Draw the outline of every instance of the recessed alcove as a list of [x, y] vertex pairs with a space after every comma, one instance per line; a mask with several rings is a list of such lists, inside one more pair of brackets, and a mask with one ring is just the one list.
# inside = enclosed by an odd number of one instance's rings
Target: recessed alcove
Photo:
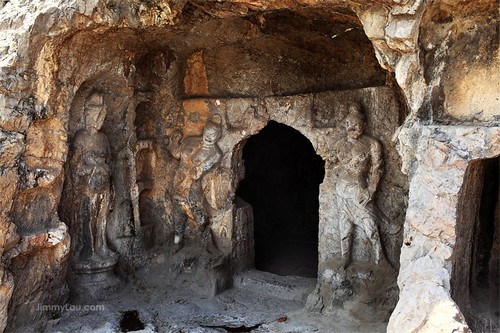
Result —
[[500, 208], [499, 183], [500, 157], [486, 159], [482, 159], [471, 162], [466, 172], [459, 202], [459, 218], [456, 229], [457, 235], [457, 241], [454, 253], [454, 262], [452, 280], [452, 297], [460, 307], [468, 323], [474, 332], [489, 332], [500, 329], [499, 280], [500, 276], [499, 271], [500, 237], [499, 212]]
[[[344, 119], [352, 102], [363, 103], [368, 119], [366, 133], [381, 141], [384, 150], [385, 174], [375, 199], [391, 219], [391, 224], [381, 225], [381, 238], [391, 258], [398, 258], [406, 194], [406, 179], [398, 172], [400, 161], [391, 143], [393, 133], [407, 114], [391, 76], [379, 65], [373, 48], [356, 13], [347, 7], [331, 6], [248, 12], [244, 15], [213, 15], [223, 3], [191, 1], [186, 4], [174, 26], [100, 29], [91, 28], [75, 32], [60, 44], [57, 55], [57, 78], [64, 86], [58, 86], [48, 108], [58, 110], [67, 138], [69, 152], [60, 153], [71, 157], [71, 143], [82, 122], [84, 100], [90, 91], [102, 91], [108, 109], [102, 132], [109, 140], [111, 151], [111, 189], [113, 196], [106, 227], [109, 247], [120, 257], [116, 270], [122, 280], [139, 285], [144, 294], [122, 293], [123, 300], [138, 304], [158, 290], [178, 288], [180, 293], [200, 282], [236, 281], [254, 263], [257, 269], [283, 275], [308, 277], [322, 289], [321, 309], [341, 305], [332, 303], [331, 263], [337, 259], [339, 246], [330, 155], [334, 145], [344, 134]], [[202, 266], [207, 257], [202, 246], [193, 249], [199, 242], [199, 226], [189, 220], [185, 251], [173, 252], [175, 218], [172, 213], [175, 202], [174, 178], [180, 163], [171, 150], [176, 133], [182, 132], [182, 140], [201, 135], [205, 124], [215, 115], [221, 120], [222, 134], [218, 144], [222, 154], [221, 160], [203, 179], [203, 191], [213, 210], [208, 228], [224, 257], [219, 266]], [[311, 289], [309, 283], [296, 298], [297, 290], [288, 290], [289, 277], [280, 276], [267, 287], [285, 286], [284, 296], [304, 303]], [[73, 207], [64, 203], [67, 191], [63, 189], [60, 210], [68, 208], [67, 214], [60, 214], [61, 221], [66, 223]], [[181, 302], [162, 299], [156, 302], [158, 309], [177, 307]], [[245, 179], [241, 180], [239, 162], [245, 162]], [[231, 283], [223, 283], [209, 296], [222, 291]], [[238, 199], [235, 194], [251, 204], [253, 211]], [[391, 275], [386, 286], [394, 285], [395, 277]], [[20, 212], [23, 194], [16, 208]], [[25, 274], [20, 268], [15, 278]], [[237, 326], [254, 327], [245, 322]], [[74, 171], [65, 167], [68, 176]]]
[[255, 263], [257, 269], [283, 275], [294, 275], [310, 277], [316, 277], [318, 261], [319, 185], [324, 179], [324, 160], [316, 154], [309, 140], [296, 130], [288, 126], [271, 121], [259, 133], [249, 138], [243, 149], [243, 158], [245, 165], [245, 177], [242, 181], [236, 194], [252, 205], [254, 217]]
[[[331, 154], [335, 143], [345, 135], [344, 120], [352, 103], [361, 103], [367, 116], [366, 133], [382, 142], [385, 171], [374, 200], [388, 216], [380, 226], [380, 236], [390, 261], [395, 263], [399, 255], [406, 194], [406, 178], [399, 172], [400, 160], [391, 141], [394, 131], [402, 124], [406, 111], [392, 78], [378, 63], [372, 45], [355, 13], [347, 8], [283, 10], [217, 18], [191, 2], [178, 29], [144, 29], [139, 36], [132, 29], [106, 31], [106, 40], [88, 31], [79, 33], [65, 43], [60, 76], [69, 81], [86, 75], [82, 68], [71, 68], [83, 45], [94, 51], [92, 58], [86, 54], [82, 62], [103, 70], [97, 75], [110, 77], [103, 82], [95, 81], [115, 103], [106, 122], [113, 153], [113, 187], [119, 198], [108, 221], [111, 243], [120, 255], [120, 266], [116, 268], [123, 276], [136, 269], [145, 270], [137, 275], [155, 287], [146, 290], [177, 287], [199, 289], [212, 296], [223, 291], [233, 281], [236, 287], [251, 267], [276, 274], [276, 284], [265, 282], [271, 290], [297, 276], [317, 284], [323, 299], [316, 303], [323, 308], [342, 306], [331, 296], [339, 288], [330, 281], [340, 247]], [[219, 119], [222, 130], [218, 143], [222, 156], [218, 164], [206, 173], [201, 182], [205, 197], [212, 210], [208, 229], [224, 259], [218, 267], [202, 266], [209, 262], [200, 243], [199, 227], [194, 220], [188, 220], [183, 247], [177, 253], [173, 246], [175, 224], [179, 221], [173, 212], [177, 193], [174, 184], [182, 158], [174, 154], [176, 135], [181, 132], [181, 142], [195, 142], [189, 137], [200, 137], [207, 120]], [[389, 274], [386, 279], [374, 279], [389, 290], [382, 299], [374, 298], [373, 303], [393, 304], [386, 299], [396, 299], [395, 274]], [[363, 233], [355, 233], [354, 253], [362, 252]], [[113, 72], [127, 80], [126, 89], [114, 86]], [[299, 298], [303, 305], [312, 288], [308, 285]], [[384, 314], [376, 315], [382, 323], [388, 316]], [[124, 124], [118, 130], [113, 124]]]
[[[2, 164], [2, 264], [0, 268], [0, 332], [52, 331], [81, 332], [117, 330], [124, 310], [136, 309], [146, 330], [299, 332], [432, 330], [468, 331], [460, 307], [472, 331], [498, 331], [498, 138], [498, 17], [498, 3], [492, 0], [468, 1], [336, 1], [204, 0], [92, 1], [1, 1], [0, 114]], [[316, 256], [317, 276], [314, 290], [298, 293], [293, 277], [246, 269], [254, 263], [253, 251], [272, 253], [254, 246], [254, 221], [251, 207], [234, 195], [241, 183], [243, 146], [257, 138], [271, 119], [301, 132], [325, 162], [325, 174], [317, 194], [318, 223], [303, 234], [308, 243], [312, 234], [319, 235]], [[345, 135], [344, 120], [351, 103], [362, 103], [367, 118], [366, 133], [380, 142], [384, 169], [377, 188], [369, 188], [384, 253], [393, 267], [374, 265], [363, 242], [373, 238], [357, 224], [352, 235], [344, 236], [338, 207], [344, 206], [336, 177], [339, 164], [333, 150]], [[201, 134], [206, 123], [216, 115], [221, 122], [220, 161], [203, 180], [203, 190], [211, 206], [208, 233], [220, 247], [222, 258], [209, 258], [200, 242], [199, 226], [190, 219], [186, 251], [176, 252], [174, 233], [177, 220], [172, 214], [175, 196], [181, 192], [172, 185], [180, 162], [171, 152], [176, 133], [182, 132], [183, 139]], [[99, 164], [111, 202], [98, 237], [117, 257], [100, 250], [91, 266], [74, 260], [79, 236], [85, 236], [85, 245], [95, 241], [86, 218], [80, 218], [71, 195], [83, 192], [70, 188], [82, 185], [82, 168], [72, 166], [75, 138], [84, 125], [84, 101], [94, 92], [102, 93], [107, 112], [101, 134], [109, 140], [109, 160]], [[82, 274], [87, 267], [92, 274], [88, 282], [102, 281], [107, 292], [90, 295], [108, 298], [85, 303], [102, 305], [102, 311], [59, 311], [68, 298], [68, 290], [85, 297], [83, 286], [69, 285], [66, 272]], [[287, 240], [299, 226], [289, 218], [267, 233], [256, 208], [256, 243], [280, 244], [281, 238], [258, 240], [260, 234], [278, 233]], [[293, 191], [282, 182], [281, 187], [289, 190], [270, 201], [295, 212]], [[341, 260], [343, 239], [352, 240], [352, 266]], [[104, 157], [97, 144], [88, 162]], [[273, 275], [264, 293], [259, 277]], [[225, 282], [215, 288], [206, 288], [206, 281]], [[204, 293], [202, 299], [188, 290], [193, 286]]]

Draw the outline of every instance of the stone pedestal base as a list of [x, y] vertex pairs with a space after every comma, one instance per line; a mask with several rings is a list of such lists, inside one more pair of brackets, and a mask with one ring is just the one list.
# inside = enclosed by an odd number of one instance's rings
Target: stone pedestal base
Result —
[[71, 265], [70, 282], [69, 280], [70, 292], [70, 299], [73, 304], [88, 304], [91, 302], [102, 300], [108, 295], [118, 289], [120, 282], [119, 278], [114, 274], [114, 268], [118, 261], [118, 256], [114, 256], [96, 261], [91, 260], [81, 261], [76, 261]]
[[177, 288], [183, 289], [187, 288], [203, 296], [212, 297], [231, 287], [232, 285], [232, 277], [229, 256], [221, 253], [215, 255], [196, 248], [185, 247], [177, 253], [175, 255], [169, 269], [172, 274], [177, 276], [173, 284]]
[[155, 290], [159, 293], [169, 292], [173, 290], [181, 291], [186, 294], [195, 294], [207, 297], [212, 297], [231, 287], [233, 282], [229, 255], [221, 252], [215, 253], [209, 253], [205, 247], [192, 244], [188, 244], [175, 253], [170, 246], [165, 247], [163, 253], [153, 256], [150, 262], [134, 273], [133, 277], [131, 277], [140, 288], [151, 290]]
[[344, 262], [332, 260], [320, 264], [318, 284], [313, 292], [309, 295], [306, 306], [310, 311], [319, 311], [323, 313], [336, 313], [345, 312], [350, 317], [365, 321], [373, 319], [384, 321], [388, 319], [398, 300], [397, 273], [386, 261], [376, 264], [372, 262], [355, 262], [344, 268]]

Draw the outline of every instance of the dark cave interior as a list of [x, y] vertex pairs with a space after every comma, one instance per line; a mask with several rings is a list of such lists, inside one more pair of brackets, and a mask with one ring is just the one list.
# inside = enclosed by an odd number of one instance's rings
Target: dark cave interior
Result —
[[311, 277], [317, 276], [318, 255], [319, 185], [324, 179], [324, 160], [316, 154], [309, 140], [298, 131], [280, 123], [271, 121], [260, 132], [247, 140], [243, 150], [246, 174], [236, 194], [252, 205], [254, 213], [255, 265], [257, 269], [281, 275], [293, 275]]
[[[499, 300], [500, 296], [499, 281], [500, 277], [499, 270], [499, 254], [500, 250], [499, 241], [499, 211], [500, 207], [499, 200], [499, 177], [500, 169], [499, 164], [500, 158], [497, 158], [484, 160], [484, 172], [483, 187], [481, 193], [481, 201], [474, 230], [472, 250], [472, 261], [470, 283], [470, 296], [472, 311], [480, 317], [484, 317], [491, 318], [493, 322], [497, 322], [497, 329], [500, 328], [500, 313]], [[481, 331], [484, 320], [474, 320], [477, 324], [476, 331]], [[484, 328], [488, 331], [492, 327], [486, 324]]]
[[500, 157], [486, 159], [481, 159], [471, 162], [467, 170], [459, 204], [461, 211], [460, 218], [457, 224], [457, 241], [454, 254], [455, 259], [452, 278], [452, 297], [460, 307], [471, 329], [475, 332], [491, 332], [500, 330], [500, 290], [499, 286], [500, 276], [500, 198], [499, 193]]

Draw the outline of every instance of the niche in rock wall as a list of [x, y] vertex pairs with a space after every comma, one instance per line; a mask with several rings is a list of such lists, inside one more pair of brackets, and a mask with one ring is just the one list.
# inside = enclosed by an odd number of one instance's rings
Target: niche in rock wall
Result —
[[155, 156], [153, 148], [152, 142], [148, 140], [140, 141], [139, 140], [136, 155], [136, 164], [137, 180], [140, 192], [141, 191], [152, 187], [152, 183], [154, 178]]
[[142, 237], [145, 248], [150, 248], [154, 246], [155, 242], [155, 222], [157, 218], [155, 214], [155, 206], [154, 201], [151, 190], [145, 189], [140, 192], [139, 201], [139, 213], [141, 225]]
[[134, 124], [136, 129], [136, 135], [138, 140], [149, 140], [154, 139], [156, 135], [155, 120], [151, 111], [152, 107], [151, 102], [142, 102], [137, 105], [136, 110], [136, 115]]
[[[333, 7], [327, 8], [302, 8], [296, 11], [287, 9], [262, 12], [251, 12], [245, 17], [229, 17], [222, 19], [207, 18], [207, 22], [194, 27], [187, 36], [182, 35], [183, 43], [190, 45], [192, 50], [185, 57], [183, 88], [182, 94], [186, 97], [194, 98], [204, 96], [230, 97], [281, 96], [335, 90], [341, 90], [384, 85], [388, 77], [377, 61], [372, 44], [365, 34], [357, 15], [347, 7]], [[217, 1], [211, 4], [217, 7]]]
[[316, 154], [309, 140], [296, 130], [271, 120], [259, 133], [247, 140], [243, 150], [243, 158], [245, 165], [245, 177], [236, 193], [253, 207], [254, 222], [255, 264], [257, 269], [283, 275], [294, 275], [316, 277], [317, 273], [318, 257], [319, 185], [324, 179], [324, 160]]
[[[65, 167], [66, 178], [58, 211], [62, 221], [68, 224], [72, 239], [72, 246], [73, 256], [77, 255], [84, 244], [86, 237], [80, 229], [86, 225], [76, 217], [84, 212], [76, 212], [80, 203], [81, 194], [90, 195], [97, 191], [101, 191], [109, 197], [109, 202], [103, 204], [109, 208], [101, 214], [106, 214], [103, 228], [102, 238], [109, 249], [120, 254], [126, 252], [130, 242], [134, 241], [137, 230], [135, 207], [131, 196], [135, 187], [135, 168], [133, 162], [134, 152], [130, 142], [134, 129], [134, 118], [129, 106], [133, 103], [131, 90], [122, 78], [103, 72], [98, 78], [84, 82], [80, 87], [73, 98], [69, 112], [68, 135], [69, 148], [67, 161]], [[96, 172], [88, 174], [94, 164], [99, 164], [99, 174], [102, 179], [95, 182], [102, 185], [91, 185], [95, 190], [83, 188], [86, 177], [94, 177]], [[89, 117], [89, 109], [103, 109], [96, 119]], [[98, 104], [91, 97], [96, 94], [101, 96]], [[98, 135], [89, 135], [96, 131]], [[92, 144], [86, 143], [91, 140]], [[105, 162], [99, 161], [104, 158]]]
[[151, 103], [147, 102], [142, 102], [137, 105], [136, 112], [135, 124], [137, 141], [135, 161], [136, 169], [136, 180], [139, 193], [139, 215], [143, 239], [146, 248], [151, 248], [154, 244], [154, 236], [155, 232], [154, 227], [156, 219], [154, 212], [154, 206], [153, 187], [156, 162], [156, 157], [154, 149], [156, 133], [156, 127]]
[[150, 51], [141, 57], [136, 64], [137, 74], [135, 78], [135, 90], [140, 93], [144, 93], [156, 91], [164, 84], [164, 77], [172, 59], [170, 59], [171, 55], [167, 52], [155, 51]]
[[469, 325], [474, 332], [491, 332], [500, 330], [499, 278], [500, 242], [499, 208], [500, 210], [499, 183], [500, 157], [473, 161], [468, 167], [463, 185], [459, 204], [460, 212], [459, 219], [457, 223], [457, 240], [454, 253], [454, 262], [452, 280], [452, 296], [463, 312]]
[[131, 119], [127, 111], [130, 100], [114, 91], [102, 82], [88, 82], [81, 87], [74, 98], [70, 112], [69, 130], [70, 145], [66, 167], [66, 177], [59, 212], [64, 221], [69, 225], [71, 240], [70, 266], [68, 270], [67, 280], [70, 290], [70, 298], [72, 302], [81, 303], [100, 299], [107, 292], [118, 286], [119, 281], [114, 272], [120, 258], [136, 230], [134, 223], [130, 197], [131, 189], [130, 175], [134, 173], [128, 162], [133, 152], [127, 144]]

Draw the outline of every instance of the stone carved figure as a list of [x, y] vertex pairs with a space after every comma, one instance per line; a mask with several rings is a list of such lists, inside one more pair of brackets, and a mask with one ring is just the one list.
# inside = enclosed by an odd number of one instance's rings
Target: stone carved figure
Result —
[[101, 93], [93, 93], [86, 99], [84, 109], [85, 115], [84, 122], [86, 127], [76, 133], [72, 147], [73, 153], [70, 163], [70, 169], [73, 188], [73, 231], [72, 236], [77, 238], [75, 251], [80, 261], [101, 261], [114, 257], [115, 253], [108, 249], [106, 235], [106, 222], [109, 210], [111, 195], [110, 173], [111, 152], [107, 136], [100, 131], [103, 125], [106, 114], [106, 107]]
[[341, 258], [343, 267], [347, 267], [352, 261], [352, 248], [354, 229], [356, 228], [364, 233], [363, 243], [371, 244], [371, 260], [378, 264], [381, 259], [385, 259], [381, 244], [378, 226], [380, 219], [376, 212], [373, 201], [374, 196], [383, 171], [382, 147], [378, 140], [364, 133], [366, 124], [364, 115], [360, 104], [355, 103], [350, 106], [349, 113], [345, 119], [346, 137], [338, 141], [335, 146], [331, 158], [334, 165], [333, 171], [336, 179], [336, 193], [339, 218], [341, 241]]
[[174, 132], [171, 143], [171, 152], [174, 157], [180, 161], [174, 175], [173, 213], [175, 234], [174, 239], [175, 252], [179, 251], [184, 245], [184, 234], [188, 218], [196, 222], [197, 225], [204, 236], [208, 252], [213, 252], [214, 243], [206, 238], [211, 237], [205, 230], [209, 222], [209, 217], [212, 209], [206, 199], [202, 186], [202, 182], [203, 176], [217, 164], [218, 164], [222, 157], [222, 153], [217, 143], [221, 136], [221, 125], [213, 121], [208, 121], [204, 128], [202, 136], [196, 136], [188, 137], [181, 141], [183, 134], [179, 131]]

